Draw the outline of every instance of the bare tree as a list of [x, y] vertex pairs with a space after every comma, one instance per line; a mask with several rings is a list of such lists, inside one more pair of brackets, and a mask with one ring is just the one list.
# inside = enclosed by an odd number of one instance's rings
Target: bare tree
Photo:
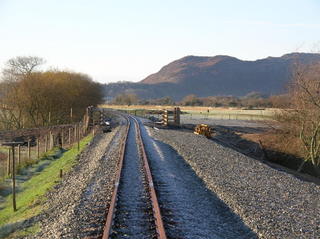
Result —
[[6, 63], [6, 67], [2, 70], [2, 77], [0, 97], [1, 108], [0, 115], [0, 121], [5, 128], [19, 128], [23, 127], [23, 108], [24, 102], [21, 102], [19, 99], [21, 92], [19, 92], [19, 84], [25, 79], [30, 78], [35, 71], [37, 67], [44, 63], [44, 61], [42, 58], [29, 56], [27, 57], [19, 57], [21, 56], [9, 59]]
[[[316, 63], [318, 64], [306, 65], [297, 64], [294, 72], [293, 81], [290, 90], [290, 98], [292, 102], [292, 110], [287, 115], [287, 124], [290, 125], [290, 130], [299, 137], [302, 143], [303, 147], [305, 162], [310, 161], [319, 173], [320, 159], [320, 63]], [[303, 163], [298, 170], [300, 171], [305, 163]]]
[[71, 120], [79, 120], [83, 115], [87, 106], [99, 104], [103, 97], [103, 93], [99, 84], [92, 81], [90, 77], [84, 74], [64, 71], [37, 71], [37, 67], [45, 61], [40, 58], [36, 57], [17, 57], [7, 61], [7, 67], [4, 71], [3, 81], [0, 84], [0, 128], [7, 129], [18, 129], [24, 127], [34, 127], [65, 123], [70, 123], [70, 111], [72, 107], [73, 116]]
[[9, 59], [6, 63], [6, 67], [3, 71], [3, 75], [6, 77], [10, 77], [11, 80], [13, 78], [11, 77], [24, 76], [29, 75], [34, 72], [35, 72], [36, 68], [45, 63], [44, 59], [38, 57], [32, 56], [25, 57], [19, 56], [14, 58]]

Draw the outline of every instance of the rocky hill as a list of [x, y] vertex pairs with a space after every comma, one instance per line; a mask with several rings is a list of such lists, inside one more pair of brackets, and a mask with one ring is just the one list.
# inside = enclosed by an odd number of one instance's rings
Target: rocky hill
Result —
[[128, 82], [107, 84], [105, 89], [107, 96], [112, 97], [120, 93], [132, 93], [136, 94], [141, 98], [157, 98], [169, 96], [178, 101], [185, 96], [190, 94], [194, 94], [201, 97], [216, 95], [225, 95], [242, 96], [254, 91], [259, 92], [266, 95], [283, 93], [290, 78], [293, 64], [297, 62], [299, 63], [306, 64], [320, 60], [320, 54], [302, 53], [292, 53], [277, 57], [270, 57], [254, 61], [244, 61], [234, 57], [218, 55], [213, 57], [187, 56], [166, 65], [158, 72], [149, 76], [143, 80], [137, 83], [132, 83]]

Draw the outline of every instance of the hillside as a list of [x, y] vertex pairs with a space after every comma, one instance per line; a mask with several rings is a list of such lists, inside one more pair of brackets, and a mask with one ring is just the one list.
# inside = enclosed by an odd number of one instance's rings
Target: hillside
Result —
[[142, 98], [157, 98], [169, 96], [178, 101], [185, 96], [190, 94], [194, 94], [202, 97], [214, 95], [225, 95], [242, 96], [254, 91], [268, 95], [281, 93], [285, 91], [287, 82], [289, 82], [293, 63], [297, 62], [305, 64], [316, 61], [320, 61], [320, 54], [302, 53], [292, 53], [277, 57], [270, 57], [254, 61], [244, 61], [234, 57], [218, 55], [213, 57], [187, 56], [166, 65], [158, 72], [147, 77], [143, 80], [137, 83], [113, 83], [106, 85], [106, 93], [108, 97], [113, 97], [120, 93], [133, 93], [138, 95]]

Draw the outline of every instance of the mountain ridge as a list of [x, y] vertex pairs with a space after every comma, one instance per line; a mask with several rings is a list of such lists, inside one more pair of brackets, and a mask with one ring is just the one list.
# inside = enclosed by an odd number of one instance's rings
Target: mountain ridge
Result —
[[162, 67], [159, 71], [148, 76], [140, 82], [134, 83], [111, 83], [106, 86], [106, 95], [113, 97], [121, 93], [131, 93], [136, 94], [141, 98], [147, 99], [150, 98], [158, 98], [166, 96], [172, 97], [175, 100], [179, 100], [185, 96], [190, 94], [194, 94], [200, 97], [216, 95], [225, 95], [242, 96], [254, 91], [267, 95], [285, 93], [285, 85], [289, 82], [293, 64], [296, 62], [307, 64], [320, 61], [320, 54], [314, 53], [302, 53], [292, 52], [279, 57], [269, 57], [252, 61], [242, 60], [235, 57], [225, 55], [209, 56], [197, 56], [189, 55], [176, 60]]

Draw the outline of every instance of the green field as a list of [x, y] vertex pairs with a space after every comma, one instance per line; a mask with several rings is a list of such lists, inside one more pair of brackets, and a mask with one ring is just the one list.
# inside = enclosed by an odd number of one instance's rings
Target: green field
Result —
[[[232, 120], [236, 119], [237, 120], [271, 120], [275, 114], [280, 109], [252, 109], [230, 108], [225, 108], [205, 107], [179, 106], [182, 112], [182, 119], [187, 118], [189, 119], [193, 117], [201, 118], [206, 119], [210, 118], [211, 119], [223, 119], [228, 120], [228, 119]], [[133, 105], [129, 106], [119, 105], [101, 105], [100, 107], [104, 108], [108, 108], [126, 111], [129, 113], [135, 114], [139, 116], [147, 116], [146, 113], [147, 111], [154, 110], [171, 109], [178, 106], [167, 106], [149, 105], [143, 106], [145, 105]]]
[[181, 117], [183, 118], [187, 118], [192, 119], [192, 117], [207, 119], [214, 119], [235, 120], [272, 120], [274, 115], [276, 111], [272, 109], [272, 110], [253, 110], [231, 109], [222, 109], [224, 110], [219, 109], [213, 110], [215, 109], [210, 109], [208, 113], [208, 110], [204, 111], [196, 110], [183, 110], [186, 114]]

